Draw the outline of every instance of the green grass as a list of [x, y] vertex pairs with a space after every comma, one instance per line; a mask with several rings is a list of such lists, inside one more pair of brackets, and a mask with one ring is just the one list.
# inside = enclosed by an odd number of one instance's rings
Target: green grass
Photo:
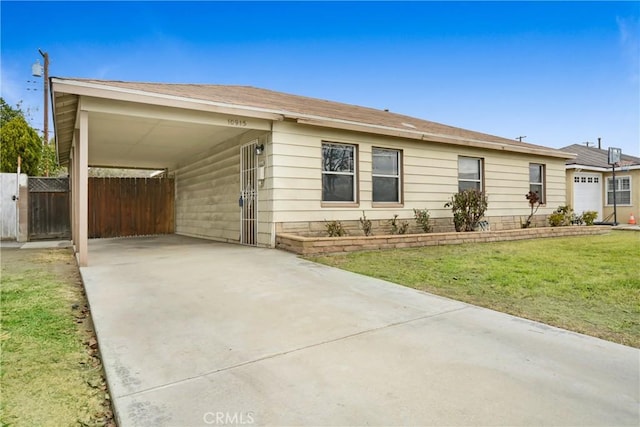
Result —
[[105, 388], [102, 379], [101, 367], [93, 362], [84, 345], [83, 326], [77, 323], [72, 305], [82, 305], [82, 296], [77, 277], [65, 279], [49, 265], [61, 262], [72, 263], [72, 255], [66, 251], [34, 252], [29, 262], [15, 258], [8, 261], [4, 258], [11, 255], [3, 250], [1, 307], [2, 311], [2, 323], [0, 333], [2, 363], [0, 373], [2, 391], [0, 425], [31, 426], [52, 426], [97, 425], [100, 414], [104, 415]]
[[606, 235], [475, 244], [469, 244], [354, 253], [308, 258], [314, 261], [458, 300], [504, 312], [631, 346], [640, 347], [640, 233], [629, 231], [613, 231]]

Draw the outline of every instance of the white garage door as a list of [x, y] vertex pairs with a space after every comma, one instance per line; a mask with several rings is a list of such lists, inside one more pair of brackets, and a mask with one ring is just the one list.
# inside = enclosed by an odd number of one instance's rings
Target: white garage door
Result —
[[581, 214], [585, 211], [594, 211], [598, 212], [597, 220], [602, 220], [602, 193], [603, 179], [600, 173], [576, 173], [574, 176], [574, 210], [577, 215]]

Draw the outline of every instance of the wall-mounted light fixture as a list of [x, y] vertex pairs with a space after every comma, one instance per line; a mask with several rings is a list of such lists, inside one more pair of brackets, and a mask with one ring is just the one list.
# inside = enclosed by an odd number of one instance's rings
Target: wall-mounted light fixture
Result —
[[264, 144], [259, 144], [261, 145], [256, 145], [255, 150], [255, 154], [257, 155], [261, 155], [264, 151]]

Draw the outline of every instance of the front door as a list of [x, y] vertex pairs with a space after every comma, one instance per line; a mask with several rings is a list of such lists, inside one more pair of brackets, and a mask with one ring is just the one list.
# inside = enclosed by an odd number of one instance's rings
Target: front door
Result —
[[256, 149], [258, 141], [256, 140], [242, 146], [240, 150], [240, 197], [239, 202], [241, 213], [240, 236], [240, 243], [253, 246], [257, 245], [258, 209], [257, 160]]
[[574, 204], [573, 208], [576, 214], [579, 215], [586, 211], [594, 211], [598, 212], [598, 220], [602, 221], [602, 207], [603, 179], [601, 174], [597, 173], [575, 173], [573, 186], [574, 196]]

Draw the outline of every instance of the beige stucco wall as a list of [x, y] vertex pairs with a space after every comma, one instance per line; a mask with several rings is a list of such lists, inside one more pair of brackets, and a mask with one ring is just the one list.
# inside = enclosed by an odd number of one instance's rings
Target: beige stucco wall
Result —
[[[617, 202], [616, 207], [617, 219], [618, 223], [628, 223], [631, 214], [633, 213], [637, 224], [639, 214], [638, 210], [640, 206], [640, 170], [636, 169], [627, 171], [616, 170], [616, 178], [630, 176], [631, 178], [631, 205], [622, 205]], [[611, 171], [603, 174], [605, 183], [603, 186], [603, 215], [605, 218], [614, 213], [613, 205], [607, 205], [606, 179], [612, 177]]]
[[[177, 234], [229, 242], [240, 242], [240, 217], [241, 213], [238, 203], [240, 192], [240, 147], [244, 144], [256, 139], [266, 142], [265, 132], [253, 130], [226, 141], [193, 158], [172, 171], [176, 181], [175, 217]], [[271, 220], [271, 202], [265, 189], [258, 189], [259, 211], [258, 245], [270, 246], [272, 240], [270, 218]]]
[[[390, 219], [395, 213], [401, 218], [413, 218], [413, 209], [428, 209], [434, 219], [451, 217], [451, 211], [443, 206], [458, 189], [458, 155], [484, 157], [485, 176], [484, 181], [489, 203], [487, 217], [521, 216], [525, 217], [531, 212], [525, 196], [529, 190], [529, 162], [546, 164], [546, 188], [547, 204], [539, 209], [538, 215], [546, 215], [565, 202], [565, 164], [564, 159], [528, 155], [403, 139], [299, 125], [287, 122], [275, 122], [273, 129], [273, 155], [272, 176], [275, 195], [273, 202], [273, 218], [275, 223], [334, 220], [358, 220], [364, 211], [371, 220]], [[321, 145], [323, 141], [352, 144], [358, 147], [359, 204], [354, 207], [323, 206], [321, 200]], [[372, 147], [403, 149], [404, 204], [400, 206], [372, 207], [371, 160]]]
[[[631, 205], [616, 205], [618, 223], [628, 223], [631, 214], [635, 215], [634, 216], [637, 223], [640, 210], [640, 169], [636, 169], [627, 171], [616, 170], [616, 177], [631, 176]], [[607, 205], [607, 186], [606, 188], [607, 178], [612, 178], [612, 173], [599, 170], [597, 172], [602, 174], [602, 183], [601, 187], [603, 204], [602, 209], [602, 218], [596, 219], [599, 221], [607, 220], [607, 222], [613, 222], [613, 205]], [[567, 204], [572, 207], [575, 206], [574, 191], [574, 177], [576, 173], [576, 169], [567, 169], [566, 174], [566, 194]], [[580, 169], [581, 172], [591, 172], [588, 170]]]
[[575, 204], [573, 186], [575, 173], [575, 169], [567, 169], [565, 175], [565, 184], [566, 204], [573, 207]]

